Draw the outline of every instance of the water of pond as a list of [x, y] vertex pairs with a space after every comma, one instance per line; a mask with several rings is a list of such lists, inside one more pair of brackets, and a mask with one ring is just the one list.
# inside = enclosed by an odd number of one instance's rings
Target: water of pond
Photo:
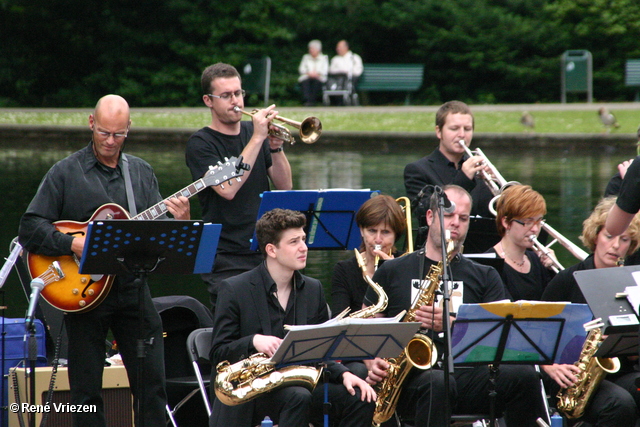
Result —
[[[608, 152], [604, 150], [560, 150], [522, 149], [512, 150], [497, 148], [485, 149], [485, 153], [507, 180], [515, 180], [531, 185], [545, 197], [548, 207], [547, 222], [577, 245], [582, 223], [602, 194], [609, 179], [614, 173], [619, 162], [632, 156], [632, 152]], [[395, 152], [371, 150], [362, 144], [350, 149], [348, 144], [343, 144], [337, 149], [319, 145], [297, 147], [289, 151], [288, 156], [293, 169], [294, 189], [369, 188], [397, 197], [404, 195], [402, 172], [405, 165], [432, 151], [434, 147], [407, 147]], [[84, 142], [78, 142], [74, 147], [60, 149], [50, 146], [21, 146], [0, 148], [0, 167], [3, 172], [0, 184], [4, 202], [0, 224], [0, 257], [8, 256], [10, 242], [17, 234], [20, 217], [36, 191], [42, 177], [53, 163], [83, 146]], [[190, 174], [184, 162], [183, 146], [154, 147], [129, 145], [127, 151], [145, 159], [154, 167], [163, 195], [168, 196], [191, 182]], [[154, 296], [183, 294], [190, 295], [206, 303], [208, 299], [204, 286], [198, 276], [152, 276], [149, 281]], [[335, 262], [350, 256], [350, 251], [312, 251], [305, 273], [322, 281], [329, 292], [328, 287]], [[23, 317], [27, 306], [27, 300], [13, 271], [3, 287], [7, 317]], [[577, 261], [556, 244], [555, 249], [565, 267]], [[192, 205], [192, 217], [197, 219], [200, 212], [198, 202], [194, 199]]]

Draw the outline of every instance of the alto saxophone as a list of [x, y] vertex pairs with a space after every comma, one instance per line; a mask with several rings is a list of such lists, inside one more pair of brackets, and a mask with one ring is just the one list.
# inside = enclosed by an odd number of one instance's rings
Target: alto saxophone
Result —
[[581, 371], [577, 376], [578, 378], [574, 385], [560, 390], [557, 395], [558, 400], [557, 409], [564, 413], [570, 419], [580, 418], [583, 414], [591, 396], [598, 387], [600, 383], [608, 373], [616, 373], [620, 368], [620, 362], [618, 358], [607, 358], [595, 357], [594, 355], [604, 338], [600, 328], [595, 328], [590, 331], [584, 343], [578, 361], [574, 364], [579, 367]]
[[388, 298], [381, 286], [373, 281], [371, 277], [367, 274], [366, 263], [363, 258], [358, 249], [354, 249], [355, 255], [359, 266], [362, 271], [362, 275], [365, 281], [376, 293], [378, 297], [378, 300], [376, 304], [367, 307], [355, 312], [348, 316], [350, 318], [369, 318], [385, 310], [388, 304]]
[[[431, 368], [437, 360], [438, 355], [431, 339], [423, 334], [417, 332], [398, 357], [386, 359], [389, 366], [386, 377], [376, 385], [377, 399], [373, 419], [374, 424], [379, 425], [390, 419], [394, 414], [402, 388], [403, 383], [412, 367], [424, 370]], [[426, 286], [422, 286], [420, 291], [414, 300], [411, 307], [403, 318], [402, 322], [414, 322], [417, 310], [422, 306], [434, 304], [436, 290], [439, 286], [443, 265], [442, 260], [436, 264], [431, 266], [425, 278]], [[455, 246], [453, 240], [447, 240], [447, 260], [451, 259]]]

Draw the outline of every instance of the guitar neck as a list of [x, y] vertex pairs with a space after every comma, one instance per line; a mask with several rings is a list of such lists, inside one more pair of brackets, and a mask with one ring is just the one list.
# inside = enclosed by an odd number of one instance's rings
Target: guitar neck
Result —
[[189, 198], [203, 190], [207, 187], [203, 179], [199, 179], [166, 199], [154, 205], [137, 215], [131, 218], [133, 220], [153, 220], [164, 214], [168, 211], [166, 204], [167, 199], [175, 198], [182, 196]]

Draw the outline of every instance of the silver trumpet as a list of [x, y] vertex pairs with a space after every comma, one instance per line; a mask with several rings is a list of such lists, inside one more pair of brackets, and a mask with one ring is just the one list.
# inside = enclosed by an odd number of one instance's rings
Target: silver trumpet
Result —
[[[485, 167], [481, 170], [480, 174], [494, 196], [489, 203], [489, 210], [492, 214], [496, 215], [495, 205], [503, 190], [510, 186], [520, 184], [518, 181], [507, 181], [500, 173], [479, 148], [475, 148], [475, 153], [468, 148], [464, 140], [457, 141], [464, 149], [467, 155], [472, 156], [476, 155], [484, 158], [483, 163]], [[588, 253], [583, 250], [561, 234], [548, 224], [542, 221], [541, 227], [553, 240], [549, 245], [545, 246], [538, 242], [538, 249], [544, 253], [548, 252], [548, 247], [557, 241], [563, 246], [574, 256], [581, 261], [588, 257]], [[558, 263], [554, 266], [559, 269], [565, 269]], [[486, 171], [487, 166], [491, 173]]]

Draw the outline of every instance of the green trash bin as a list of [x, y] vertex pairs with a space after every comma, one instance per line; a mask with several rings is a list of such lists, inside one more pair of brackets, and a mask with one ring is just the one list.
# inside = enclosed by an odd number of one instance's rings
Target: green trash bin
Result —
[[242, 88], [247, 91], [248, 95], [255, 94], [264, 95], [264, 106], [268, 106], [271, 68], [271, 58], [267, 56], [262, 58], [249, 59], [242, 67], [241, 71], [242, 79]]
[[587, 50], [568, 50], [563, 53], [561, 58], [562, 70], [562, 102], [566, 103], [566, 93], [575, 92], [579, 93], [583, 92], [587, 92], [588, 102], [592, 102], [592, 54]]

